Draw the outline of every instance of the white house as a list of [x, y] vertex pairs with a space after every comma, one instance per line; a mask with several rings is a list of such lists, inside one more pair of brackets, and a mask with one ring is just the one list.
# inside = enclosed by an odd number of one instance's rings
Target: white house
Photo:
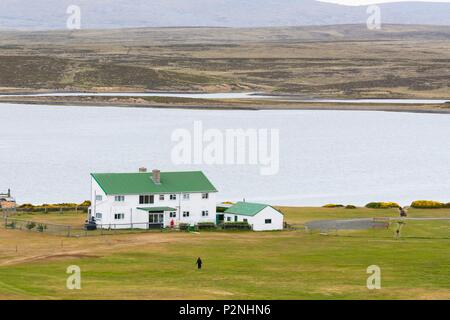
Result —
[[284, 223], [284, 217], [282, 213], [269, 205], [263, 204], [244, 202], [239, 202], [224, 211], [224, 222], [246, 222], [251, 225], [253, 230], [257, 231], [282, 230]]
[[90, 219], [94, 218], [99, 228], [114, 229], [137, 228], [143, 229], [175, 226], [181, 223], [186, 223], [192, 225], [202, 222], [216, 222], [216, 189], [201, 171], [181, 172], [161, 172], [155, 169], [149, 174], [145, 168], [141, 168], [135, 173], [91, 173], [91, 198]]

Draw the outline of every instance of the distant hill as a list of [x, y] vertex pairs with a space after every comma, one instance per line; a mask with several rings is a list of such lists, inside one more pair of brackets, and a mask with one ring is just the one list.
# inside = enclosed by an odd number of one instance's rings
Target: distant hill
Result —
[[[0, 4], [0, 29], [65, 29], [67, 16], [66, 10], [69, 5], [79, 5], [82, 10], [82, 28], [111, 28], [185, 26], [257, 27], [266, 26], [295, 26], [345, 24], [365, 23], [368, 16], [366, 12], [367, 7], [352, 7], [320, 2], [313, 0], [154, 0], [2, 0]], [[435, 3], [403, 2], [381, 5], [382, 22], [397, 24], [419, 24], [450, 25], [450, 3]]]

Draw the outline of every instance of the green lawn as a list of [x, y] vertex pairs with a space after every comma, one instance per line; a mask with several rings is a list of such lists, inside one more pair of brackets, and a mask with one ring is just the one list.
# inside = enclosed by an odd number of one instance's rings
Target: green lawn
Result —
[[[400, 239], [394, 239], [395, 221], [388, 230], [340, 231], [335, 234], [325, 235], [301, 231], [265, 232], [223, 232], [138, 234], [81, 238], [62, 238], [29, 232], [0, 229], [0, 247], [7, 249], [0, 253], [0, 298], [99, 299], [322, 299], [450, 299], [450, 221], [407, 221]], [[286, 220], [291, 223], [302, 223], [310, 220], [397, 215], [395, 210], [299, 208], [285, 208]], [[375, 264], [381, 268], [382, 278], [382, 290], [371, 291], [366, 288], [366, 267]], [[66, 268], [73, 264], [80, 266], [82, 273], [82, 290], [66, 290]], [[450, 210], [412, 210], [410, 216], [450, 216]], [[198, 255], [204, 260], [204, 270], [197, 271], [194, 264]], [[19, 252], [15, 252], [11, 246], [20, 239]], [[64, 249], [60, 245], [60, 239], [64, 239]]]

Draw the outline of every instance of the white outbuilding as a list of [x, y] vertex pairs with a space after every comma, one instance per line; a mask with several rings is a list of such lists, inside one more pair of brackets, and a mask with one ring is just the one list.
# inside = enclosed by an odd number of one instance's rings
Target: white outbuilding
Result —
[[237, 202], [237, 203], [224, 211], [224, 222], [247, 222], [252, 228], [255, 231], [283, 230], [284, 221], [284, 217], [281, 212], [269, 205], [256, 203], [244, 202]]

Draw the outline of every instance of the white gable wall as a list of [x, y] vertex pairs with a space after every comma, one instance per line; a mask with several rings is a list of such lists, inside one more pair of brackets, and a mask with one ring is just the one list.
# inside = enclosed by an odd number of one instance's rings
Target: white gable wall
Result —
[[[235, 216], [237, 216], [237, 222], [244, 222], [245, 218], [252, 227], [254, 231], [262, 231], [279, 230], [283, 230], [284, 216], [280, 212], [269, 206], [268, 206], [262, 210], [254, 216], [238, 215], [227, 213], [224, 214], [225, 222], [228, 222], [228, 218], [230, 218], [230, 222], [235, 222]], [[271, 219], [271, 223], [266, 225], [265, 221], [267, 219]]]

